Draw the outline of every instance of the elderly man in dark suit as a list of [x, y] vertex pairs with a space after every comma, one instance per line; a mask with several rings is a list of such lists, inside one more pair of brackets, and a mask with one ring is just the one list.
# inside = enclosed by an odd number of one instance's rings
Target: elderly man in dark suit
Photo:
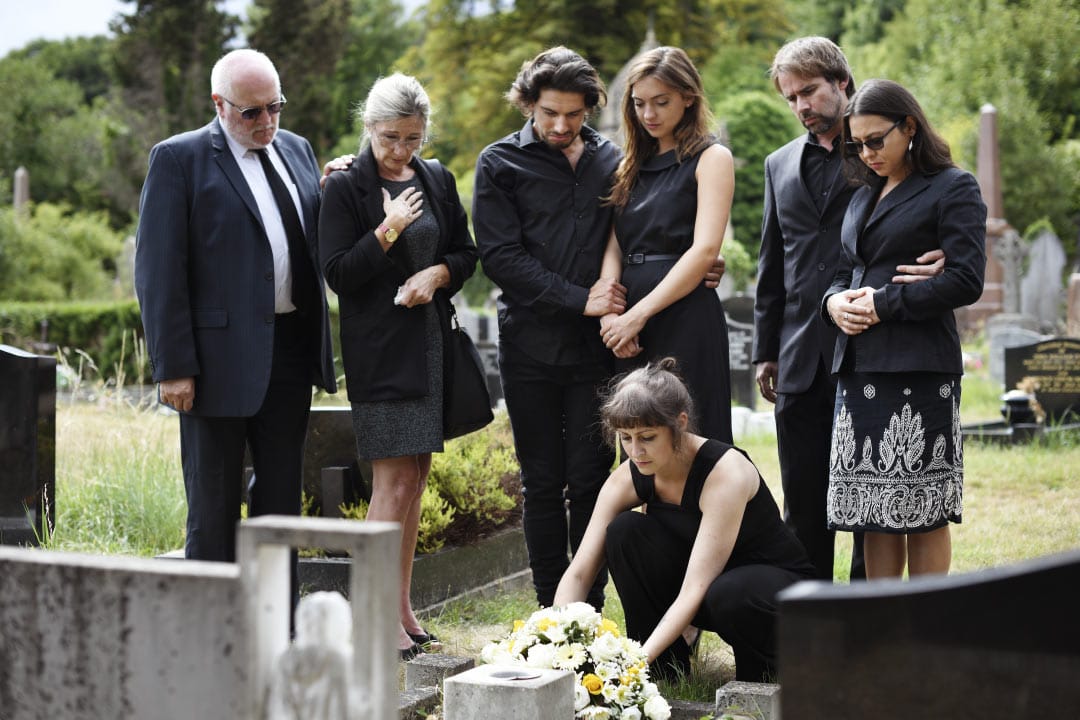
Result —
[[327, 307], [315, 248], [321, 174], [308, 141], [277, 126], [285, 101], [276, 70], [267, 56], [250, 49], [227, 53], [213, 68], [210, 85], [217, 116], [203, 128], [169, 138], [153, 147], [141, 197], [134, 276], [154, 381], [159, 383], [159, 400], [180, 412], [181, 453], [188, 504], [186, 557], [229, 562], [235, 559], [235, 526], [240, 517], [241, 481], [245, 444], [250, 447], [256, 476], [249, 490], [249, 514], [300, 514], [303, 449], [313, 383], [331, 393], [336, 390]]
[[[786, 521], [800, 539], [822, 579], [833, 579], [834, 534], [825, 527], [830, 444], [836, 384], [829, 371], [837, 332], [819, 317], [820, 301], [837, 268], [841, 251], [840, 232], [844, 215], [854, 189], [841, 172], [842, 117], [856, 85], [846, 57], [832, 41], [822, 37], [804, 37], [792, 41], [779, 50], [770, 71], [774, 84], [808, 132], [769, 155], [765, 163], [765, 200], [756, 302], [753, 357], [759, 389], [764, 399], [774, 402]], [[940, 249], [920, 256], [917, 265], [898, 266], [894, 282], [914, 282], [940, 273], [944, 263]], [[850, 577], [864, 578], [861, 535], [855, 536]]]

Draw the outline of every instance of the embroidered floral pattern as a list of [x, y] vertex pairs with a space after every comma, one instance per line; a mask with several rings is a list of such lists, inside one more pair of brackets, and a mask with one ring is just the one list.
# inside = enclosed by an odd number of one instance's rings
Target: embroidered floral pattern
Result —
[[[922, 414], [914, 410], [907, 398], [912, 391], [905, 387], [903, 406], [892, 414], [875, 447], [875, 440], [868, 435], [858, 439], [848, 402], [844, 400], [834, 422], [832, 447], [830, 454], [830, 480], [828, 494], [828, 520], [831, 528], [898, 532], [938, 527], [948, 521], [958, 522], [962, 514], [963, 453], [958, 397], [949, 383], [938, 388], [938, 394], [951, 406], [951, 428], [933, 438], [928, 450]], [[879, 394], [872, 384], [863, 386], [863, 395], [869, 400]]]

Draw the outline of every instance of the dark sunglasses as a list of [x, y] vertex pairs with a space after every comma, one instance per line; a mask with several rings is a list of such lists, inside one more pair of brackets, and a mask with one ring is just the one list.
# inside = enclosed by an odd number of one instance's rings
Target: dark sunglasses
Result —
[[886, 137], [905, 120], [903, 119], [897, 121], [886, 131], [880, 136], [862, 141], [856, 141], [852, 140], [845, 143], [847, 148], [853, 155], [861, 155], [863, 151], [864, 147], [876, 151], [880, 151], [884, 146]]
[[260, 116], [264, 110], [270, 115], [275, 115], [280, 113], [286, 103], [286, 99], [282, 94], [281, 99], [265, 106], [245, 107], [241, 107], [222, 95], [221, 98], [232, 107], [236, 109], [242, 118], [247, 121], [254, 120]]

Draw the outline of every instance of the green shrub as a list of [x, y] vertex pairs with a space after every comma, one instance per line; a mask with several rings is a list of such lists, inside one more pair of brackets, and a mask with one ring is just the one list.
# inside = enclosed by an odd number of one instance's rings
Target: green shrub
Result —
[[456, 512], [457, 519], [447, 530], [447, 539], [453, 542], [467, 542], [479, 535], [499, 527], [515, 516], [520, 504], [520, 491], [519, 468], [514, 451], [507, 413], [499, 413], [493, 423], [482, 430], [448, 442], [443, 453], [434, 454], [428, 483]]

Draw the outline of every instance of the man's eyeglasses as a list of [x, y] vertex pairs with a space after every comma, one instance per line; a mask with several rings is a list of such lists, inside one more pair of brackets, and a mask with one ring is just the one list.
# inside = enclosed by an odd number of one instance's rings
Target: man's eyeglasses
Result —
[[425, 143], [424, 137], [414, 138], [407, 138], [403, 139], [398, 136], [382, 132], [374, 133], [378, 139], [380, 144], [388, 148], [398, 146], [410, 151], [415, 150]]
[[270, 115], [275, 115], [280, 113], [287, 101], [283, 94], [280, 99], [265, 106], [241, 107], [224, 96], [220, 96], [224, 101], [237, 110], [237, 111], [244, 120], [249, 121], [254, 120], [261, 116], [264, 110]]
[[887, 130], [880, 136], [862, 141], [856, 141], [852, 140], [846, 142], [847, 149], [854, 155], [861, 155], [863, 151], [864, 147], [874, 151], [880, 151], [884, 146], [886, 137], [905, 120], [903, 119], [897, 121]]

